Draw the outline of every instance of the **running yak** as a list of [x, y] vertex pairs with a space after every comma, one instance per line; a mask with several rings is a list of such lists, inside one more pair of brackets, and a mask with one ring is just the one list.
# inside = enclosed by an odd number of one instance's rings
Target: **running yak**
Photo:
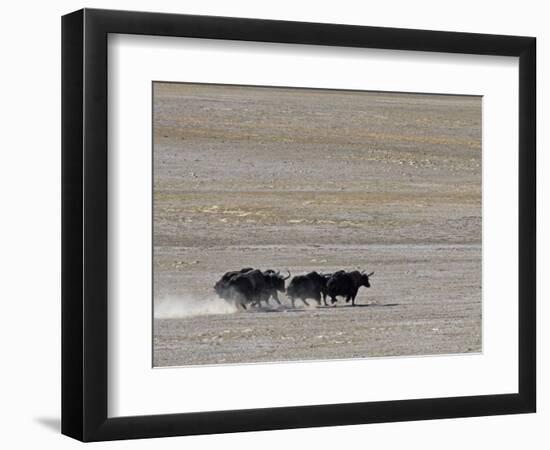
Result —
[[289, 297], [292, 303], [292, 308], [295, 308], [295, 300], [300, 299], [305, 305], [310, 306], [306, 299], [313, 299], [317, 302], [318, 306], [321, 306], [321, 296], [326, 307], [328, 305], [326, 300], [327, 292], [327, 282], [332, 275], [333, 274], [320, 274], [314, 271], [304, 275], [295, 276], [291, 281], [287, 289], [287, 297]]
[[286, 291], [285, 286], [285, 281], [290, 278], [291, 274], [288, 270], [288, 275], [285, 277], [282, 276], [279, 271], [275, 272], [274, 270], [269, 269], [263, 272], [265, 283], [266, 281], [266, 287], [264, 296], [260, 299], [258, 306], [261, 306], [261, 301], [265, 300], [268, 305], [269, 303], [269, 299], [273, 298], [277, 302], [280, 307], [282, 304], [278, 297], [278, 292], [284, 293]]
[[340, 296], [344, 297], [347, 303], [351, 300], [353, 306], [355, 306], [355, 300], [358, 290], [362, 286], [370, 288], [369, 276], [373, 276], [374, 272], [367, 274], [363, 272], [355, 271], [349, 272], [341, 271], [334, 274], [327, 282], [327, 293], [331, 300], [331, 304], [335, 304], [337, 301], [336, 297]]
[[238, 271], [233, 271], [227, 272], [215, 283], [214, 288], [216, 292], [221, 298], [225, 298], [228, 293], [228, 289], [230, 285], [230, 280], [239, 274], [243, 274], [255, 270], [252, 268], [243, 268]]
[[283, 277], [280, 273], [270, 270], [263, 272], [259, 270], [250, 268], [246, 268], [239, 271], [228, 272], [215, 284], [214, 288], [217, 294], [222, 298], [229, 301], [233, 301], [244, 309], [249, 305], [261, 306], [261, 302], [264, 301], [269, 305], [269, 299], [274, 298], [280, 305], [277, 292], [285, 292], [285, 280], [290, 277], [290, 271], [287, 277]]

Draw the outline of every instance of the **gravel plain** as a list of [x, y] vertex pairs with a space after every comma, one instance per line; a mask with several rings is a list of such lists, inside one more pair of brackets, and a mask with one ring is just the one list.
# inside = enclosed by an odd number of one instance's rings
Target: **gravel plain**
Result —
[[[154, 366], [172, 366], [461, 353], [474, 353], [482, 351], [481, 254], [481, 97], [165, 83], [155, 83], [153, 100], [154, 228], [154, 356]], [[239, 311], [214, 296], [213, 284], [225, 272], [247, 266], [288, 270], [295, 274], [358, 268], [374, 272], [370, 289], [361, 288], [355, 309], [340, 301], [336, 307], [291, 306], [283, 294], [283, 306]]]

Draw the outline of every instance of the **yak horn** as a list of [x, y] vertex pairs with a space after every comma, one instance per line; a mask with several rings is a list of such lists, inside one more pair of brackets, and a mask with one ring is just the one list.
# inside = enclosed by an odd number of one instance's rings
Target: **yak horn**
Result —
[[287, 270], [288, 274], [288, 276], [282, 279], [285, 280], [286, 280], [290, 278], [291, 274], [289, 270]]
[[367, 277], [368, 277], [372, 276], [375, 272], [374, 271], [368, 274], [367, 273]]

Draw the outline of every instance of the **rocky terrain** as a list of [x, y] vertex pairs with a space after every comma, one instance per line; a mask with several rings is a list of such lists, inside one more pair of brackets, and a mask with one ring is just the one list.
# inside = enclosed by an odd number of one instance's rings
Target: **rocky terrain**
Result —
[[[160, 83], [155, 83], [153, 120], [154, 134], [154, 366], [161, 366], [460, 353], [481, 351], [481, 99], [477, 97]], [[355, 309], [342, 303], [332, 308], [292, 307], [282, 294], [284, 305], [240, 312], [215, 296], [212, 285], [225, 272], [247, 266], [288, 270], [295, 274], [357, 268], [375, 271], [370, 289], [361, 288]]]

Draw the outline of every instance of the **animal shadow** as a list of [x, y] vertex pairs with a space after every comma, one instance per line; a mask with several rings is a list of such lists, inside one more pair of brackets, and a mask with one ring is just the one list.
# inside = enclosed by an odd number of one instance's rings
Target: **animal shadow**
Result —
[[[401, 305], [398, 303], [392, 303], [382, 304], [372, 303], [370, 304], [356, 304], [355, 306], [350, 304], [339, 305], [335, 305], [335, 307], [340, 308], [360, 308], [367, 307], [371, 308], [382, 307], [393, 307]], [[330, 307], [324, 307], [327, 308], [332, 308], [332, 306], [328, 306]]]

